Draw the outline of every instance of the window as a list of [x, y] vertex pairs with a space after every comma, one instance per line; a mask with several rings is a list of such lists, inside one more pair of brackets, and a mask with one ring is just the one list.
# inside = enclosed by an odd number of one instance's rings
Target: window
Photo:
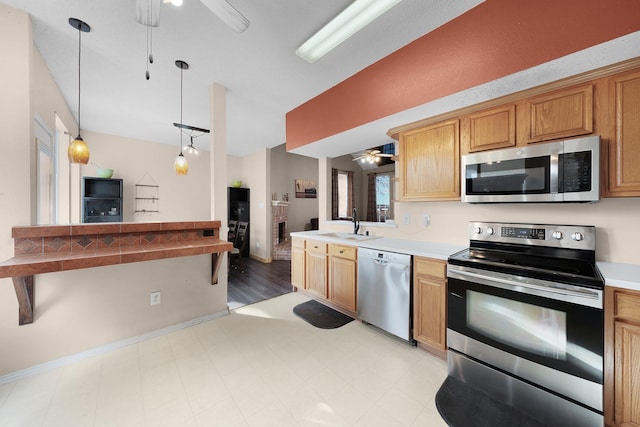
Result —
[[341, 171], [336, 169], [332, 169], [332, 219], [350, 219], [352, 215], [352, 211], [354, 206], [353, 191], [354, 171]]
[[392, 218], [391, 213], [391, 187], [391, 174], [377, 174], [375, 180], [376, 204], [376, 214], [378, 222], [384, 222], [387, 220]]
[[343, 218], [350, 216], [349, 211], [348, 195], [349, 189], [349, 181], [347, 173], [343, 171], [338, 171], [338, 217]]
[[56, 224], [56, 208], [55, 179], [56, 175], [55, 160], [55, 150], [51, 135], [40, 121], [36, 119], [35, 124], [37, 159], [37, 224]]

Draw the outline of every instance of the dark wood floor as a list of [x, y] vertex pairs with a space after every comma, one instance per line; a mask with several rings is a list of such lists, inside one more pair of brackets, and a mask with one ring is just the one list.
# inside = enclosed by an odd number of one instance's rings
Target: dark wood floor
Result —
[[[292, 290], [290, 270], [291, 265], [291, 261], [274, 261], [270, 263], [265, 263], [249, 258], [241, 258], [244, 265], [243, 271], [231, 265], [228, 283], [228, 302], [231, 309], [271, 298], [291, 292]], [[235, 259], [232, 264], [237, 264]]]

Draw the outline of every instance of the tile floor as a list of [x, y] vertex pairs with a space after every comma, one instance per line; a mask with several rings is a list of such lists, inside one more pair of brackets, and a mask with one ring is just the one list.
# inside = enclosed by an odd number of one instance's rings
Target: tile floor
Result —
[[316, 329], [292, 314], [292, 307], [307, 300], [303, 295], [292, 293], [235, 310], [230, 315], [32, 377], [0, 386], [0, 425], [5, 426], [368, 426], [445, 426], [434, 405], [434, 395], [446, 376], [446, 363], [356, 321], [334, 330]]

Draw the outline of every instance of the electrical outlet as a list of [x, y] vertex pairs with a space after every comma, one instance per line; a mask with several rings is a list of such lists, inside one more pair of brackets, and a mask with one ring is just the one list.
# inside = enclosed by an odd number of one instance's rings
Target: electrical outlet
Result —
[[428, 227], [430, 223], [430, 215], [428, 214], [423, 214], [423, 225], [426, 227]]
[[161, 292], [159, 291], [154, 291], [156, 292], [151, 292], [150, 297], [150, 305], [157, 305], [161, 304]]

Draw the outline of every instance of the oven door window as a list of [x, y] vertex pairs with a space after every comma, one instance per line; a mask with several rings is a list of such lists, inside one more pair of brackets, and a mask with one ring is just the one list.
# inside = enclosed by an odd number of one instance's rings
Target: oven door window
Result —
[[512, 347], [517, 348], [525, 352], [557, 360], [567, 360], [567, 338], [566, 313], [561, 311], [470, 290], [467, 293], [467, 327], [483, 335]]
[[602, 338], [604, 330], [604, 318], [602, 310], [580, 305], [456, 279], [448, 278], [448, 328], [466, 336], [506, 352], [558, 370], [596, 382], [602, 383], [604, 343]]
[[540, 156], [542, 157], [525, 158], [469, 165], [465, 169], [466, 195], [503, 195], [526, 194], [545, 194], [550, 193], [551, 184], [550, 169], [550, 156]]

